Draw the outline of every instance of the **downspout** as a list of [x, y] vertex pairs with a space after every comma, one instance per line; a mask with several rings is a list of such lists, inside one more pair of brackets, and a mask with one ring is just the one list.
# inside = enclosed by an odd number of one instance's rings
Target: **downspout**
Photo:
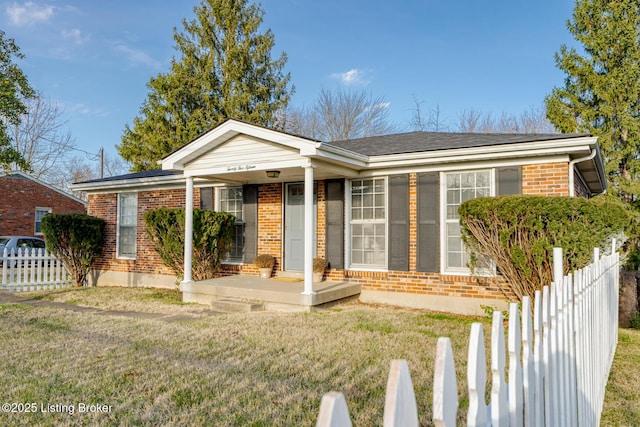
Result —
[[569, 197], [575, 197], [575, 185], [574, 166], [576, 163], [580, 163], [584, 161], [591, 160], [595, 157], [597, 153], [596, 149], [592, 149], [590, 155], [580, 158], [569, 161]]

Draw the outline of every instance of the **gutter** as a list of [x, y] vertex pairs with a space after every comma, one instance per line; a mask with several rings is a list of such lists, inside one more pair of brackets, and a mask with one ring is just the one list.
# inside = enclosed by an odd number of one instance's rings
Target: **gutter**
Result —
[[594, 147], [591, 151], [590, 155], [580, 158], [569, 161], [569, 197], [575, 197], [575, 179], [574, 166], [576, 163], [580, 163], [588, 160], [592, 160], [597, 155], [597, 151]]

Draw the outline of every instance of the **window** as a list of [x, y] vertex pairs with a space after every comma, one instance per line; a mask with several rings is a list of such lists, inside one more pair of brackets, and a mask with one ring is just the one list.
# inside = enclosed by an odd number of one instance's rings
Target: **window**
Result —
[[352, 267], [379, 268], [386, 268], [386, 187], [386, 178], [381, 178], [351, 180], [350, 185], [350, 262]]
[[137, 193], [118, 194], [118, 219], [117, 256], [123, 258], [135, 258], [136, 254], [137, 215]]
[[492, 181], [492, 173], [489, 169], [482, 171], [446, 173], [444, 183], [446, 187], [443, 195], [444, 213], [444, 272], [468, 272], [469, 254], [463, 244], [461, 237], [458, 208], [462, 202], [478, 197], [489, 196], [493, 195]]
[[217, 206], [217, 210], [227, 212], [234, 215], [236, 219], [235, 223], [232, 247], [229, 253], [225, 259], [226, 262], [233, 263], [241, 263], [243, 260], [244, 238], [244, 225], [242, 217], [243, 203], [243, 198], [242, 187], [227, 187], [218, 189]]
[[42, 226], [42, 218], [46, 215], [52, 212], [51, 208], [48, 208], [36, 207], [35, 212], [35, 223], [34, 228], [36, 236], [37, 235], [41, 235], [42, 233], [41, 224]]

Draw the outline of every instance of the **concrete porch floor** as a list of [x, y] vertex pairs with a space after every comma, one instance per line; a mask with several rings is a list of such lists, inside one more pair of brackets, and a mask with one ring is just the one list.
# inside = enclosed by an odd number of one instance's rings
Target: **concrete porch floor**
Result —
[[329, 303], [360, 294], [361, 289], [360, 284], [354, 283], [325, 281], [313, 284], [314, 295], [303, 295], [303, 282], [284, 278], [263, 279], [257, 276], [241, 275], [234, 275], [180, 285], [180, 290], [183, 294], [183, 301], [204, 304], [210, 304], [214, 301], [222, 299], [234, 299], [261, 302], [269, 309], [308, 311], [314, 307]]

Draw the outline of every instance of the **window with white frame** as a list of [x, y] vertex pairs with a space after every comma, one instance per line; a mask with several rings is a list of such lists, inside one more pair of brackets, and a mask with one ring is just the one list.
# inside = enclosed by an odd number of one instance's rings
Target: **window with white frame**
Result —
[[225, 187], [218, 189], [216, 200], [217, 202], [217, 210], [227, 212], [235, 216], [235, 223], [232, 247], [229, 253], [225, 259], [226, 262], [239, 263], [243, 261], [244, 237], [244, 224], [242, 219], [243, 201], [243, 196], [242, 187]]
[[135, 258], [136, 254], [137, 215], [137, 208], [138, 200], [137, 193], [122, 193], [118, 195], [117, 248], [117, 256], [121, 258]]
[[34, 231], [36, 235], [42, 235], [42, 218], [48, 214], [51, 213], [52, 209], [51, 208], [41, 207], [36, 207], [35, 212], [35, 218]]
[[351, 267], [360, 268], [386, 268], [387, 264], [386, 245], [387, 238], [386, 213], [386, 178], [372, 178], [370, 179], [358, 179], [350, 181], [350, 259]]
[[444, 267], [444, 272], [468, 272], [470, 257], [461, 238], [461, 230], [458, 212], [458, 207], [465, 201], [478, 197], [489, 196], [493, 195], [492, 170], [483, 170], [481, 171], [459, 172], [445, 173], [444, 183], [445, 187], [443, 204], [444, 204]]

